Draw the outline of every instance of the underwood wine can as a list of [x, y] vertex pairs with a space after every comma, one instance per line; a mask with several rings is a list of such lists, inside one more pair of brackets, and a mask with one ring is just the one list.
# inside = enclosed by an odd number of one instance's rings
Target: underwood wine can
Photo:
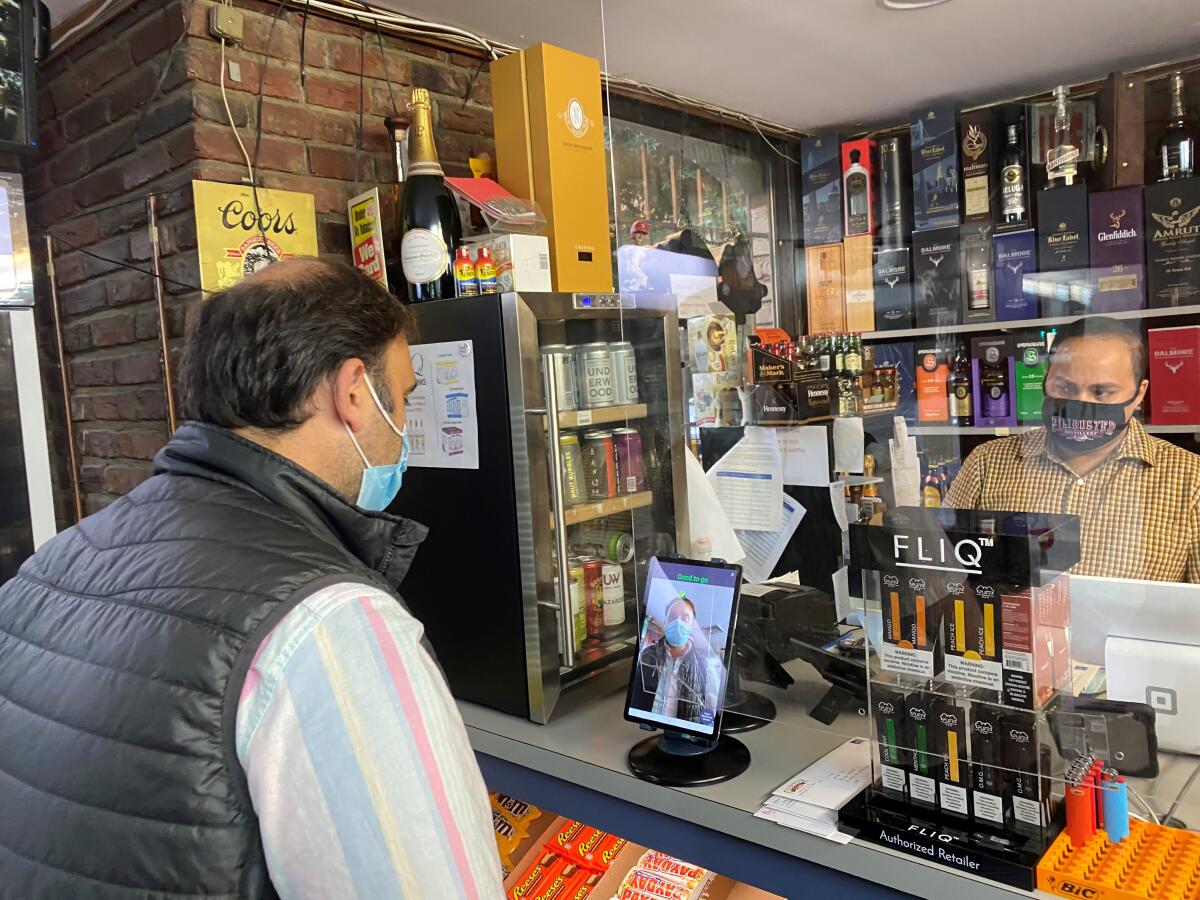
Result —
[[584, 475], [587, 487], [588, 498], [593, 501], [609, 499], [618, 496], [617, 472], [612, 433], [608, 431], [594, 430], [585, 432], [582, 443]]
[[620, 405], [625, 405], [637, 403], [639, 399], [636, 358], [632, 344], [628, 342], [619, 342], [612, 345], [612, 352], [615, 404]]
[[572, 618], [571, 629], [573, 636], [575, 649], [579, 650], [587, 636], [587, 625], [585, 575], [582, 558], [571, 558], [568, 576], [571, 584], [570, 589], [570, 598]]
[[582, 408], [588, 409], [613, 405], [615, 401], [615, 378], [612, 353], [608, 344], [600, 342], [584, 345], [578, 349], [579, 402]]
[[612, 431], [612, 438], [616, 468], [617, 490], [619, 494], [631, 494], [645, 490], [645, 471], [640, 432], [632, 428], [619, 428]]
[[624, 587], [623, 582], [623, 571], [621, 566], [612, 562], [604, 562], [602, 566], [602, 601], [603, 623], [604, 627], [610, 627], [623, 624], [625, 620]]
[[579, 409], [579, 397], [575, 355], [566, 345], [558, 344], [541, 347], [542, 360], [544, 369], [550, 372], [556, 386], [558, 406], [559, 411]]
[[602, 637], [604, 624], [603, 602], [604, 592], [604, 583], [603, 562], [599, 559], [589, 558], [582, 561], [584, 576], [581, 599], [585, 606], [586, 628], [589, 637]]
[[559, 437], [563, 497], [564, 503], [568, 506], [575, 506], [588, 500], [583, 471], [583, 456], [578, 436], [571, 432], [563, 432]]

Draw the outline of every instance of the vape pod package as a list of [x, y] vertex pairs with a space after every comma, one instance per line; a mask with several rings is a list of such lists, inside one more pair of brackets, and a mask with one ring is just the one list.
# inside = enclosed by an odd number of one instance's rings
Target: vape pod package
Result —
[[882, 574], [883, 642], [880, 662], [883, 669], [902, 674], [931, 678], [941, 671], [941, 605], [936, 586], [929, 576], [905, 574], [901, 572], [886, 571]]
[[936, 701], [931, 709], [933, 723], [936, 730], [935, 742], [940, 758], [938, 807], [942, 812], [958, 817], [969, 818], [969, 770], [966, 715], [966, 711], [955, 702], [944, 698]]
[[1000, 709], [987, 703], [975, 702], [969, 706], [972, 807], [973, 814], [976, 821], [1002, 827], [1005, 820], [1003, 789], [1002, 718]]
[[1007, 587], [1000, 594], [1003, 700], [1008, 705], [1026, 709], [1040, 709], [1059, 691], [1069, 688], [1071, 676], [1068, 630], [1070, 619], [1069, 581], [1067, 576], [1060, 576], [1038, 587]]
[[[1048, 760], [1042, 765], [1041, 757], [1043, 752], [1037, 739], [1035, 714], [1008, 710], [1001, 721], [1002, 747], [1002, 763], [1004, 767], [1004, 791], [1011, 815], [1011, 822], [1019, 830], [1039, 830], [1049, 823], [1049, 792], [1040, 771], [1050, 766]], [[1047, 746], [1045, 753], [1050, 754]]]
[[999, 692], [1002, 686], [999, 602], [999, 591], [994, 585], [986, 583], [967, 583], [965, 579], [948, 581], [944, 604], [944, 663], [946, 681]]
[[908, 694], [905, 706], [908, 748], [908, 778], [910, 803], [932, 809], [936, 807], [937, 797], [937, 780], [940, 768], [940, 759], [934, 747], [934, 738], [937, 732], [932, 716], [933, 705], [938, 701], [936, 695], [923, 691], [915, 691]]
[[906, 729], [905, 698], [903, 694], [872, 683], [871, 690], [872, 711], [875, 721], [883, 792], [903, 801], [906, 797], [907, 778], [906, 773], [910, 757]]

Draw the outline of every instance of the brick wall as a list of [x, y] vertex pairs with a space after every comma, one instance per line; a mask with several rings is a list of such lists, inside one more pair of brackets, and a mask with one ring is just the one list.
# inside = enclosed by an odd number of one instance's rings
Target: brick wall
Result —
[[[209, 0], [181, 3], [144, 0], [45, 65], [39, 97], [41, 152], [25, 165], [50, 431], [61, 524], [73, 519], [62, 408], [44, 262], [44, 231], [52, 233], [72, 392], [71, 407], [87, 513], [101, 508], [148, 476], [153, 455], [168, 437], [152, 277], [128, 267], [150, 268], [145, 196], [157, 193], [163, 273], [177, 283], [167, 283], [168, 332], [175, 357], [190, 308], [200, 301], [198, 268], [190, 183], [195, 178], [242, 183], [247, 173], [220, 98], [220, 44], [208, 37]], [[492, 151], [489, 74], [477, 58], [383, 35], [375, 31], [312, 15], [304, 26], [300, 10], [284, 10], [273, 24], [274, 3], [237, 2], [245, 17], [245, 45], [227, 49], [226, 85], [231, 111], [252, 154], [258, 119], [258, 90], [263, 83], [261, 144], [257, 163], [260, 185], [314, 194], [322, 255], [347, 259], [346, 200], [358, 190], [390, 184], [392, 166], [384, 117], [406, 105], [411, 85], [428, 87], [434, 95], [436, 140], [448, 174], [467, 174], [467, 156]], [[385, 222], [391, 222], [391, 192], [383, 188]]]

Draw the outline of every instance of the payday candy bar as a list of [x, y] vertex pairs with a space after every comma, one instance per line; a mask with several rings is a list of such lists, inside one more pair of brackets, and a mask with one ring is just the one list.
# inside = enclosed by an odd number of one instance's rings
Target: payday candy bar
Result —
[[693, 886], [708, 876], [707, 870], [662, 853], [651, 850], [644, 853], [637, 865], [640, 869], [667, 877], [673, 880]]
[[617, 900], [660, 900], [657, 896], [646, 893], [631, 887], [624, 887], [617, 896]]
[[575, 843], [583, 834], [586, 826], [577, 821], [569, 821], [546, 845], [547, 849], [553, 850], [559, 853], [568, 854], [572, 851]]
[[628, 843], [626, 839], [608, 834], [601, 843], [594, 858], [594, 867], [606, 872], [616, 857]]
[[636, 870], [626, 876], [622, 886], [633, 888], [663, 900], [689, 900], [693, 893], [693, 889], [655, 873]]
[[566, 855], [573, 861], [582, 866], [594, 869], [598, 867], [598, 853], [603, 840], [609, 836], [607, 832], [589, 827], [585, 832], [581, 832], [577, 837], [572, 848]]
[[508, 893], [509, 900], [520, 900], [533, 897], [535, 892], [550, 872], [560, 870], [566, 863], [553, 852], [546, 852], [525, 871]]

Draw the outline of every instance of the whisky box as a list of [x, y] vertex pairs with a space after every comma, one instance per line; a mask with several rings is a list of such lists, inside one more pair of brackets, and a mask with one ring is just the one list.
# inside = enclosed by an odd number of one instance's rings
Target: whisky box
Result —
[[911, 252], [907, 246], [894, 247], [881, 247], [874, 250], [874, 265], [875, 329], [881, 331], [911, 328], [913, 322]]
[[962, 320], [967, 323], [990, 322], [996, 319], [992, 236], [990, 224], [970, 225], [962, 227], [963, 288], [962, 293], [963, 307]]
[[1031, 228], [1026, 230], [997, 234], [993, 237], [995, 270], [994, 281], [996, 319], [1003, 322], [1038, 318], [1038, 300], [1032, 277], [1037, 273], [1037, 235]]
[[1020, 332], [1014, 335], [1015, 351], [1014, 355], [1016, 414], [1019, 423], [1040, 423], [1044, 396], [1043, 384], [1048, 365], [1048, 350], [1054, 335], [1054, 329], [1040, 329]]
[[873, 237], [869, 234], [846, 238], [843, 243], [846, 330], [853, 332], [870, 332], [876, 329], [875, 315], [873, 256]]
[[1145, 74], [1113, 72], [1107, 77], [1097, 97], [1097, 118], [1099, 126], [1107, 136], [1109, 145], [1101, 165], [1101, 182], [1106, 189], [1141, 185], [1145, 171], [1146, 127], [1146, 78]]
[[1150, 387], [1148, 404], [1151, 423], [1157, 425], [1200, 424], [1200, 324], [1169, 328], [1148, 330]]
[[916, 418], [918, 423], [943, 423], [949, 420], [947, 385], [949, 370], [947, 355], [937, 343], [931, 342], [923, 346], [918, 344], [915, 354], [915, 389], [917, 404], [917, 414]]
[[1200, 177], [1151, 184], [1145, 188], [1144, 197], [1146, 217], [1147, 275], [1149, 306], [1155, 308], [1186, 306], [1200, 304]]
[[983, 109], [963, 113], [960, 118], [959, 129], [962, 166], [963, 206], [963, 222], [989, 224], [993, 221], [995, 209], [993, 174], [997, 154], [994, 139], [994, 123], [991, 110]]
[[804, 243], [809, 246], [840, 242], [843, 236], [843, 209], [841, 181], [840, 135], [824, 133], [801, 141], [802, 205]]
[[789, 360], [764, 350], [761, 346], [755, 345], [750, 348], [751, 368], [750, 366], [751, 383], [756, 384], [790, 383], [793, 379], [794, 366]]
[[1087, 187], [1081, 183], [1071, 186], [1046, 189], [1040, 192], [1038, 209], [1039, 267], [1042, 272], [1087, 269], [1089, 264], [1088, 219]]
[[808, 321], [808, 333], [845, 331], [843, 249], [840, 243], [805, 247]]
[[878, 182], [880, 230], [879, 235], [882, 246], [890, 248], [908, 246], [913, 228], [911, 156], [909, 136], [905, 135], [881, 139], [878, 144], [880, 165]]
[[954, 227], [913, 233], [913, 290], [915, 327], [940, 327], [960, 324], [962, 312], [962, 291], [961, 242], [959, 228]]
[[909, 794], [911, 803], [933, 809], [936, 805], [937, 777], [941, 761], [933, 746], [934, 727], [932, 720], [932, 708], [938, 697], [934, 693], [918, 690], [908, 694], [905, 699], [906, 730], [911, 751], [907, 754]]
[[913, 343], [908, 341], [870, 343], [873, 367], [891, 366], [895, 369], [897, 381], [897, 407], [894, 415], [904, 417], [909, 423], [916, 422], [916, 391], [914, 349]]
[[550, 266], [556, 291], [611, 291], [613, 287], [606, 157], [599, 61], [544, 43], [499, 58], [491, 68], [494, 130], [498, 181], [517, 196], [537, 203], [546, 219], [545, 233], [549, 240]]
[[910, 125], [914, 219], [914, 227], [917, 231], [961, 225], [959, 189], [959, 164], [956, 111], [950, 105], [918, 110], [913, 116]]
[[997, 427], [1012, 426], [1016, 424], [1014, 388], [1015, 381], [1014, 350], [1013, 339], [1011, 334], [971, 338], [971, 360], [974, 394], [975, 424], [984, 427]]
[[874, 234], [878, 228], [876, 185], [878, 159], [876, 142], [869, 137], [841, 143], [841, 169], [843, 185], [842, 192], [844, 211], [844, 234], [846, 238]]
[[1140, 309], [1145, 306], [1145, 252], [1144, 217], [1141, 187], [1127, 187], [1116, 190], [1092, 193], [1089, 197], [1090, 259], [1094, 289], [1091, 308], [1093, 312], [1102, 313]]

